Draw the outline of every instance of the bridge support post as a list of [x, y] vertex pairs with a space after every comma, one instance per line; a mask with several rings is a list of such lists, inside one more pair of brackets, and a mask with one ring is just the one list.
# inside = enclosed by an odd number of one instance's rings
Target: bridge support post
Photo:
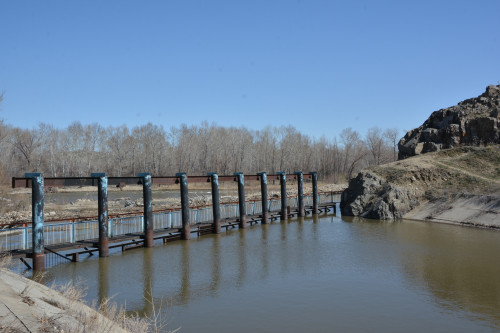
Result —
[[319, 200], [318, 199], [318, 189], [317, 176], [317, 172], [310, 172], [312, 176], [312, 181], [313, 209], [313, 214], [318, 214], [319, 210], [318, 209]]
[[154, 238], [153, 231], [154, 227], [152, 217], [152, 181], [150, 173], [139, 173], [138, 176], [142, 177], [143, 189], [143, 194], [144, 214], [143, 218], [144, 226], [144, 246], [149, 248], [154, 246]]
[[42, 271], [45, 269], [44, 248], [44, 237], [43, 233], [44, 223], [44, 180], [41, 173], [26, 173], [25, 178], [31, 178], [32, 182], [32, 249], [33, 271]]
[[108, 224], [108, 195], [107, 190], [108, 180], [105, 173], [92, 173], [91, 176], [93, 178], [98, 178], [98, 214], [99, 236], [99, 257], [105, 257], [109, 256]]
[[277, 174], [278, 174], [280, 179], [281, 195], [281, 219], [285, 221], [288, 217], [287, 208], [287, 204], [286, 183], [286, 173], [284, 172], [278, 172]]
[[246, 207], [245, 196], [244, 181], [244, 177], [243, 173], [239, 172], [238, 173], [234, 173], [237, 179], [236, 179], [238, 183], [238, 192], [239, 214], [239, 228], [246, 228]]
[[191, 236], [190, 227], [189, 201], [188, 192], [188, 178], [186, 173], [177, 173], [176, 175], [179, 179], [181, 195], [182, 222], [181, 239], [185, 240], [189, 240]]
[[221, 223], [220, 210], [220, 202], [219, 191], [218, 174], [216, 173], [209, 173], [208, 175], [210, 176], [211, 180], [211, 187], [213, 215], [213, 232], [217, 234], [221, 232], [221, 228], [220, 221]]
[[267, 180], [267, 176], [265, 172], [258, 173], [259, 177], [260, 175], [261, 187], [261, 193], [262, 213], [262, 224], [267, 224], [269, 216], [268, 211], [268, 201]]
[[305, 215], [304, 210], [303, 190], [303, 173], [301, 172], [296, 172], [293, 174], [297, 175], [298, 195], [298, 215], [299, 217], [303, 217]]

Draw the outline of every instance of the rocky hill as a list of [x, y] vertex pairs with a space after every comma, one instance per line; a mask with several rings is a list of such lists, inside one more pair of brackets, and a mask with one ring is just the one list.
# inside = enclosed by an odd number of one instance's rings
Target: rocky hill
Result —
[[384, 165], [373, 167], [363, 171], [350, 181], [348, 189], [344, 190], [341, 206], [342, 214], [380, 219], [409, 218], [475, 225], [500, 228], [500, 145], [492, 145], [485, 147], [463, 146], [412, 157]]
[[399, 153], [399, 159], [403, 159], [408, 157], [449, 148], [466, 145], [475, 146], [483, 144], [500, 144], [500, 86], [489, 85], [483, 94], [478, 97], [465, 100], [459, 103], [455, 106], [433, 112], [429, 118], [419, 127], [408, 132], [400, 141], [398, 145]]

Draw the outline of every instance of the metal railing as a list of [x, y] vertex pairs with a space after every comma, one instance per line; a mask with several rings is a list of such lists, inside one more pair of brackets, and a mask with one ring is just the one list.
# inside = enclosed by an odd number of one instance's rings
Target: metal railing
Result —
[[[44, 245], [52, 245], [64, 243], [73, 243], [84, 240], [97, 239], [99, 235], [98, 221], [86, 221], [76, 222], [65, 221], [54, 223], [44, 223]], [[11, 250], [26, 250], [32, 248], [32, 230], [31, 226], [26, 226], [0, 230], [0, 251]], [[108, 219], [108, 236], [110, 237], [134, 233], [140, 233], [144, 232], [143, 215], [137, 216], [117, 217]], [[180, 210], [153, 213], [153, 229], [179, 228], [182, 227], [182, 214]], [[211, 206], [190, 209], [190, 220], [191, 224], [207, 222], [213, 220], [213, 211]], [[239, 217], [239, 208], [238, 204], [231, 203], [221, 205], [221, 218], [235, 218]], [[250, 201], [246, 203], [246, 209], [247, 215], [256, 215], [262, 213], [262, 201]], [[319, 203], [325, 203], [340, 199], [341, 196], [329, 193], [319, 193]], [[268, 211], [279, 211], [281, 208], [281, 200], [277, 198], [268, 199]], [[298, 197], [289, 197], [286, 204], [293, 209], [298, 206]], [[312, 196], [307, 194], [304, 198], [304, 205], [312, 205]]]

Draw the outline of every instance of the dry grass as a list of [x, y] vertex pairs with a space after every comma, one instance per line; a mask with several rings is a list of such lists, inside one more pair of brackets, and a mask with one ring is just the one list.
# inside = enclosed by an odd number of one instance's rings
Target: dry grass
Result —
[[460, 147], [412, 157], [404, 160], [369, 168], [373, 172], [381, 176], [390, 182], [400, 186], [418, 189], [426, 193], [435, 192], [441, 192], [440, 197], [446, 192], [455, 193], [500, 194], [500, 144], [486, 147]]
[[[95, 332], [110, 332], [117, 326], [129, 332], [136, 333], [155, 332], [175, 332], [178, 330], [170, 331], [166, 329], [167, 322], [164, 316], [163, 305], [158, 308], [151, 302], [152, 310], [151, 316], [141, 317], [136, 313], [128, 315], [125, 307], [119, 307], [116, 302], [112, 302], [111, 299], [105, 299], [98, 304], [94, 302], [90, 307], [109, 320], [105, 321], [95, 314], [90, 314], [84, 311], [80, 311], [76, 313], [71, 313], [72, 316], [77, 319], [78, 326], [64, 327], [60, 326], [58, 331], [53, 332], [70, 332], [74, 333]], [[82, 283], [73, 283], [71, 281], [63, 285], [53, 287], [69, 300], [69, 308], [73, 308], [71, 305], [77, 302], [84, 303], [83, 298], [86, 294], [86, 290]], [[54, 301], [55, 305], [60, 308], [65, 306]]]
[[12, 258], [9, 252], [0, 252], [0, 269], [9, 269], [13, 264]]

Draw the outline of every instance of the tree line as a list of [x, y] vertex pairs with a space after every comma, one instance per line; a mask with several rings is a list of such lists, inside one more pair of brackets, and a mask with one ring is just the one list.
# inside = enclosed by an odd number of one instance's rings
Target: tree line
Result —
[[210, 171], [224, 175], [240, 172], [254, 174], [262, 170], [273, 174], [279, 171], [290, 173], [296, 171], [317, 171], [321, 179], [336, 182], [346, 181], [362, 168], [371, 165], [384, 163], [396, 160], [399, 131], [395, 129], [370, 128], [364, 136], [350, 128], [344, 129], [338, 136], [314, 138], [300, 133], [294, 126], [266, 127], [261, 130], [250, 130], [244, 127], [223, 127], [205, 122], [192, 126], [183, 125], [166, 130], [163, 126], [150, 123], [130, 128], [124, 125], [116, 127], [104, 127], [96, 123], [84, 125], [78, 121], [61, 130], [49, 124], [41, 123], [31, 130], [10, 126], [0, 121], [0, 171], [5, 181], [13, 176], [23, 176], [25, 172], [42, 172], [45, 177], [80, 177], [89, 176], [91, 172], [105, 172], [111, 176], [131, 176], [141, 172], [149, 172], [153, 175], [171, 176], [178, 172], [185, 172], [191, 175], [203, 175]]

